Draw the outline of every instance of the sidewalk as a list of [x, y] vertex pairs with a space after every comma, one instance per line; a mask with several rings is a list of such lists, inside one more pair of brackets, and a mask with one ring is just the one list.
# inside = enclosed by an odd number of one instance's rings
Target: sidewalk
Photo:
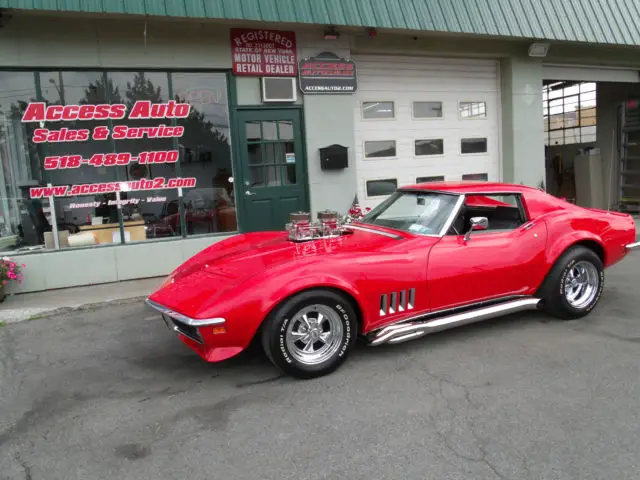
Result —
[[154, 278], [88, 286], [68, 288], [16, 295], [7, 296], [4, 302], [0, 304], [0, 322], [7, 324], [14, 323], [39, 317], [62, 313], [79, 309], [95, 307], [114, 303], [118, 304], [130, 302], [143, 301], [154, 289], [158, 287], [165, 277]]

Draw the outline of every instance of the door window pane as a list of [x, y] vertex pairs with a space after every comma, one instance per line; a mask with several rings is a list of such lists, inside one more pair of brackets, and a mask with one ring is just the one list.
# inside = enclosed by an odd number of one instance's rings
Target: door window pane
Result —
[[459, 115], [462, 119], [473, 119], [486, 118], [487, 114], [486, 107], [486, 102], [460, 102], [458, 107]]
[[394, 102], [383, 101], [381, 102], [363, 102], [362, 107], [363, 118], [368, 119], [386, 119], [394, 117]]
[[386, 196], [394, 193], [397, 188], [397, 179], [389, 178], [390, 179], [371, 180], [366, 182], [366, 192], [368, 197], [382, 196]]
[[462, 138], [461, 141], [461, 154], [466, 154], [487, 153], [487, 138]]
[[269, 187], [296, 184], [296, 165], [295, 148], [293, 140], [293, 121], [270, 121], [266, 122], [248, 121], [245, 124], [245, 132], [247, 136], [247, 159], [250, 170], [250, 187]]
[[443, 109], [442, 102], [426, 102], [418, 101], [413, 103], [413, 117], [417, 119], [426, 118], [441, 118], [443, 115]]
[[432, 139], [428, 140], [417, 140], [414, 142], [414, 146], [415, 156], [440, 155], [444, 153], [443, 140], [441, 139]]
[[364, 148], [365, 146], [365, 158], [373, 158], [396, 157], [396, 142], [392, 140], [388, 141], [365, 141]]

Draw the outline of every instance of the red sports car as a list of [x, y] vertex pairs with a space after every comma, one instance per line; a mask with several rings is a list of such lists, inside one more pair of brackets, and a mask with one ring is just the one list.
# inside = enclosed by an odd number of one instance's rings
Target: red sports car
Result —
[[561, 319], [575, 319], [591, 312], [602, 296], [606, 268], [622, 260], [629, 251], [640, 248], [633, 219], [627, 214], [579, 207], [534, 188], [501, 183], [473, 182], [418, 184], [401, 188], [362, 218], [352, 222], [337, 222], [330, 212], [319, 212], [319, 221], [310, 221], [310, 214], [294, 213], [285, 231], [240, 234], [211, 245], [176, 269], [146, 303], [161, 312], [165, 322], [186, 344], [210, 363], [227, 359], [246, 349], [254, 339], [260, 342], [271, 361], [284, 372], [300, 378], [312, 378], [332, 372], [344, 362], [359, 336], [371, 345], [400, 343], [437, 331], [519, 311], [541, 309]]

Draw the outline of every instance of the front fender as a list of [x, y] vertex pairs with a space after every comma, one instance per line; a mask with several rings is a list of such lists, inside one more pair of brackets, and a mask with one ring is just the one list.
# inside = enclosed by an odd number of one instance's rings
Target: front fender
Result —
[[357, 308], [363, 313], [363, 306], [359, 300], [361, 296], [358, 281], [348, 280], [343, 275], [328, 273], [319, 273], [315, 268], [312, 276], [306, 269], [292, 268], [287, 273], [270, 271], [260, 274], [225, 291], [223, 295], [207, 305], [198, 313], [198, 317], [207, 318], [213, 315], [226, 318], [228, 327], [235, 330], [241, 329], [247, 339], [247, 344], [253, 337], [265, 318], [282, 302], [289, 297], [299, 292], [313, 288], [328, 288], [340, 290], [354, 299]]

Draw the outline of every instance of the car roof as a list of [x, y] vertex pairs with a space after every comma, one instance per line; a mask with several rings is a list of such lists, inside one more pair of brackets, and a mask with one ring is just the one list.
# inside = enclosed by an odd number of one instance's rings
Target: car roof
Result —
[[463, 194], [464, 193], [498, 193], [521, 192], [535, 190], [539, 190], [534, 188], [519, 184], [514, 184], [499, 182], [475, 181], [443, 181], [439, 182], [428, 182], [403, 186], [398, 190], [412, 190], [435, 191]]

